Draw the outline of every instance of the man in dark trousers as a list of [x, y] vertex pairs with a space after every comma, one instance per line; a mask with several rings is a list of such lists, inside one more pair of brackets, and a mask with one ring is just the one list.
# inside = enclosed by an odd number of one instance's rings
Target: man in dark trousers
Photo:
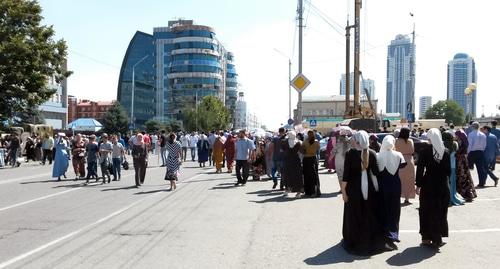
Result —
[[[236, 170], [237, 182], [234, 186], [245, 185], [249, 175], [249, 161], [255, 160], [255, 146], [253, 141], [247, 138], [245, 130], [241, 130], [239, 134], [239, 138], [236, 143], [235, 151], [236, 161]], [[243, 170], [243, 175], [241, 174], [241, 170]]]

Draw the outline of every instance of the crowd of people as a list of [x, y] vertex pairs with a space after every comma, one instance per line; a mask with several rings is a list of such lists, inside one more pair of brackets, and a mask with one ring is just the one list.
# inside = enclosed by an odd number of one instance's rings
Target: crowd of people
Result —
[[[438, 248], [444, 245], [442, 238], [448, 236], [447, 210], [449, 206], [472, 202], [477, 196], [476, 189], [485, 187], [488, 175], [497, 187], [498, 178], [494, 173], [496, 158], [500, 156], [499, 143], [500, 130], [496, 129], [496, 121], [490, 126], [480, 127], [477, 122], [471, 122], [467, 129], [444, 128], [419, 131], [402, 128], [391, 134], [385, 134], [382, 141], [377, 135], [344, 127], [334, 128], [330, 134], [326, 148], [324, 165], [329, 173], [336, 173], [339, 181], [339, 192], [344, 202], [343, 228], [342, 233], [345, 248], [352, 253], [367, 254], [398, 249], [401, 206], [409, 205], [418, 194], [419, 204], [420, 233], [423, 245]], [[166, 167], [165, 180], [170, 181], [170, 190], [176, 189], [182, 163], [189, 159], [200, 167], [214, 166], [216, 173], [223, 173], [224, 167], [229, 175], [235, 171], [236, 179], [235, 186], [244, 186], [249, 178], [260, 180], [265, 176], [272, 181], [272, 189], [279, 188], [287, 198], [292, 192], [296, 198], [321, 196], [319, 175], [321, 134], [314, 130], [287, 130], [280, 128], [277, 133], [255, 134], [241, 131], [214, 130], [210, 132], [170, 133], [163, 131], [153, 134], [138, 132], [130, 137], [117, 134], [95, 136], [78, 134], [71, 138], [62, 133], [53, 138], [49, 136], [29, 138], [25, 147], [27, 159], [39, 160], [42, 164], [54, 162], [52, 176], [58, 180], [65, 177], [71, 159], [76, 180], [85, 178], [87, 184], [91, 178], [103, 184], [121, 180], [121, 169], [128, 169], [127, 155], [132, 158], [135, 174], [135, 186], [139, 188], [145, 181], [149, 153], [160, 154], [162, 167]], [[14, 135], [9, 141], [10, 153], [20, 146], [19, 138]], [[417, 135], [425, 145], [417, 153], [413, 139]], [[472, 168], [477, 171], [479, 184], [475, 187], [471, 174]]]

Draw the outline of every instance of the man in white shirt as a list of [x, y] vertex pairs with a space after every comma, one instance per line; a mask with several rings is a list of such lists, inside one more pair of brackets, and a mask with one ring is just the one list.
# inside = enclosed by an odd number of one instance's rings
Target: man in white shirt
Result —
[[192, 132], [192, 133], [189, 138], [189, 145], [192, 159], [193, 163], [195, 161], [196, 151], [197, 144], [198, 140], [198, 136], [194, 133], [196, 132]]
[[187, 134], [183, 134], [180, 139], [182, 150], [182, 158], [185, 163], [187, 156], [187, 150], [190, 144], [190, 138], [189, 134], [185, 133]]

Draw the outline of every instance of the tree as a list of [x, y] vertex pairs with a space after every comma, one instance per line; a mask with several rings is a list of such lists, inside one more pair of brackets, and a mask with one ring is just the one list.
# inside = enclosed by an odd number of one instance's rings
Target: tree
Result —
[[227, 128], [230, 120], [230, 113], [221, 101], [215, 97], [211, 96], [205, 96], [202, 101], [197, 107], [188, 106], [182, 111], [184, 128], [189, 131], [198, 130], [196, 131], [205, 130], [207, 131], [212, 130], [219, 130]]
[[161, 130], [166, 130], [166, 125], [158, 120], [150, 119], [144, 123], [146, 130], [148, 133], [152, 133], [157, 132]]
[[115, 102], [113, 106], [109, 109], [105, 115], [102, 123], [104, 127], [104, 131], [110, 133], [119, 133], [123, 134], [127, 132], [128, 128], [129, 119], [125, 110], [119, 103], [120, 102]]
[[14, 124], [27, 124], [25, 123], [32, 124], [45, 124], [45, 119], [38, 108], [34, 107], [30, 107], [25, 110], [20, 112], [15, 113], [14, 119], [19, 122], [14, 122]]
[[440, 101], [432, 106], [425, 113], [425, 119], [445, 119], [445, 122], [449, 124], [462, 125], [465, 121], [464, 110], [456, 101], [450, 100]]
[[72, 73], [65, 70], [65, 64], [67, 52], [65, 40], [54, 40], [54, 31], [52, 26], [41, 25], [42, 18], [40, 6], [37, 1], [29, 0], [1, 0], [0, 5], [0, 120], [12, 118], [15, 112], [19, 113], [41, 104], [47, 100], [55, 93], [55, 89], [49, 89], [48, 84], [49, 78], [53, 78], [59, 83]]

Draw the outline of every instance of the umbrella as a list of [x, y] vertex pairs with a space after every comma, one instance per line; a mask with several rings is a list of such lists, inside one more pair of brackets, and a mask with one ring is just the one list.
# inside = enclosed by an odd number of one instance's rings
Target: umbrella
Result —
[[347, 126], [337, 126], [339, 127], [335, 127], [331, 130], [334, 132], [339, 132], [340, 135], [352, 135], [353, 132], [351, 128]]
[[266, 131], [264, 129], [260, 128], [255, 128], [251, 130], [250, 133], [253, 136], [260, 137], [264, 137], [266, 135]]
[[94, 119], [90, 118], [80, 118], [72, 122], [67, 125], [67, 128], [73, 129], [75, 131], [93, 131], [95, 132], [100, 130], [103, 126], [101, 123]]

